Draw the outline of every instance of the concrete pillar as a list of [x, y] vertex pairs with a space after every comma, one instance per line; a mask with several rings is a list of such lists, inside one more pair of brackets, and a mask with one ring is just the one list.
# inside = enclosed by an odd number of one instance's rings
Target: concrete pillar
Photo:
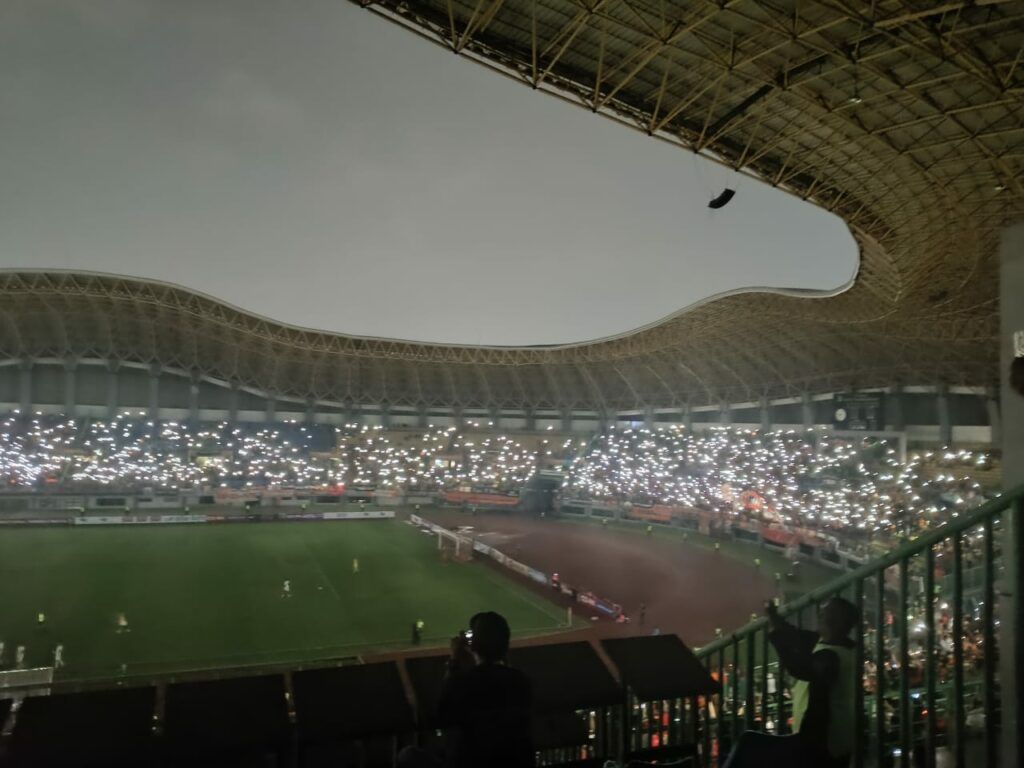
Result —
[[77, 409], [76, 404], [77, 380], [76, 382], [77, 362], [74, 358], [69, 358], [64, 361], [63, 367], [64, 369], [64, 388], [63, 409], [64, 413], [68, 418], [73, 419], [76, 417]]
[[732, 423], [732, 419], [731, 406], [728, 402], [723, 400], [720, 404], [719, 409], [719, 420], [721, 425], [726, 426], [730, 426]]
[[888, 415], [887, 414], [888, 427], [893, 430], [902, 432], [906, 430], [906, 424], [904, 410], [904, 394], [901, 387], [894, 387], [891, 393], [888, 394], [886, 398]]
[[771, 405], [767, 396], [762, 396], [760, 400], [760, 426], [761, 432], [765, 433], [771, 431], [772, 425]]
[[380, 407], [381, 413], [381, 425], [386, 429], [390, 428], [392, 423], [391, 405], [383, 402]]
[[605, 409], [600, 412], [599, 417], [600, 430], [605, 433], [618, 424], [617, 413], [607, 409]]
[[108, 419], [114, 419], [117, 415], [119, 407], [119, 363], [115, 361], [110, 361], [107, 367], [107, 394], [106, 407]]
[[1000, 403], [997, 395], [995, 391], [991, 390], [986, 393], [986, 409], [991, 432], [990, 442], [993, 449], [998, 450], [1001, 448], [1002, 440], [1002, 428]]
[[149, 418], [155, 421], [159, 418], [160, 398], [160, 384], [162, 368], [158, 365], [151, 365], [148, 371], [149, 377], [148, 408], [149, 414]]
[[654, 408], [648, 405], [644, 410], [644, 426], [650, 430], [655, 428], [655, 415]]
[[525, 427], [527, 431], [534, 431], [536, 428], [536, 417], [535, 412], [531, 407], [525, 410]]
[[19, 366], [19, 409], [23, 417], [31, 415], [33, 403], [32, 392], [32, 375], [33, 361], [30, 359], [23, 359]]
[[228, 406], [228, 419], [230, 423], [234, 424], [238, 422], [238, 418], [240, 401], [240, 387], [237, 381], [229, 381]]
[[427, 407], [423, 405], [417, 406], [417, 426], [421, 429], [427, 429], [429, 424], [428, 411]]
[[814, 403], [809, 392], [802, 393], [801, 411], [803, 428], [810, 429], [815, 425]]
[[494, 429], [500, 429], [502, 423], [501, 410], [495, 406], [489, 409], [488, 421], [490, 421]]
[[[1001, 384], [1000, 408], [1003, 457], [1002, 474], [1004, 489], [1009, 490], [1024, 483], [1024, 391], [1013, 386], [1011, 375], [1019, 376], [1022, 363], [1015, 358], [1024, 357], [1024, 259], [1024, 224], [1019, 223], [1003, 231], [1000, 246], [1000, 292], [999, 377]], [[1024, 506], [1018, 505], [1014, 513], [1003, 516], [1004, 538], [1002, 544], [1005, 579], [1000, 586], [1002, 619], [1000, 630], [1000, 672], [1002, 699], [1003, 765], [1021, 765], [1024, 761], [1024, 746], [1021, 734], [1024, 729], [1024, 562]]]
[[681, 410], [681, 422], [687, 431], [693, 431], [693, 415], [691, 405], [688, 401], [683, 406]]
[[573, 426], [572, 409], [563, 409], [561, 413], [561, 431], [567, 433], [572, 432]]
[[948, 389], [945, 385], [941, 385], [938, 389], [936, 397], [938, 424], [939, 422], [939, 441], [942, 446], [951, 446], [953, 441], [952, 436], [952, 422]]
[[304, 417], [304, 421], [307, 425], [311, 425], [315, 423], [316, 411], [316, 401], [312, 398], [308, 398], [305, 404]]
[[354, 401], [350, 400], [346, 401], [345, 412], [345, 416], [346, 422], [355, 425], [360, 425], [362, 421], [362, 409]]
[[1001, 268], [1000, 289], [1000, 309], [1001, 315], [999, 376], [1001, 383], [1000, 409], [1002, 418], [1003, 462], [1003, 474], [1004, 486], [1008, 489], [1024, 482], [1024, 393], [1014, 389], [1010, 382], [1011, 367], [1016, 357], [1024, 357], [1024, 249], [1024, 224], [1017, 224], [1003, 233], [1000, 251]]
[[266, 395], [265, 421], [269, 424], [277, 422], [276, 409], [276, 399], [270, 394]]
[[189, 420], [194, 424], [198, 424], [200, 420], [200, 377], [196, 374], [191, 374], [189, 382]]

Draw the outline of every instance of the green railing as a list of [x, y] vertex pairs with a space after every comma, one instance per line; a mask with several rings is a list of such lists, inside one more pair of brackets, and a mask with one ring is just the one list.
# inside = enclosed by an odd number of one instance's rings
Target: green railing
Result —
[[[856, 734], [852, 766], [936, 766], [939, 751], [947, 752], [953, 765], [998, 765], [1000, 758], [1000, 696], [998, 670], [1000, 652], [1021, 660], [1022, 601], [1015, 601], [1013, 611], [997, 601], [996, 580], [1002, 576], [1012, 595], [1022, 594], [1019, 560], [1024, 553], [1024, 486], [1020, 486], [780, 608], [779, 615], [799, 627], [812, 628], [815, 607], [836, 594], [852, 601], [860, 611], [862, 627], [856, 634]], [[692, 729], [703, 766], [721, 765], [739, 734], [750, 729], [782, 735], [790, 729], [791, 707], [785, 683], [786, 676], [769, 641], [767, 619], [760, 618], [698, 650], [697, 655], [722, 684], [721, 693], [699, 702]], [[1004, 637], [1011, 647], [997, 648], [997, 630], [1001, 621], [1009, 623]], [[1012, 517], [1012, 542], [1004, 540], [1003, 529]], [[972, 577], [965, 588], [965, 574]]]

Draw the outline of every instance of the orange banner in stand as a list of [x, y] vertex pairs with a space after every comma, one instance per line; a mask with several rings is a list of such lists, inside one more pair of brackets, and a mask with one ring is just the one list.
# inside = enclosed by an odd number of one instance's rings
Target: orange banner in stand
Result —
[[486, 506], [515, 507], [519, 502], [518, 496], [510, 496], [502, 494], [494, 494], [460, 491], [444, 491], [441, 496], [447, 504], [459, 504]]
[[655, 505], [650, 507], [642, 506], [633, 506], [627, 514], [628, 518], [661, 523], [670, 523], [677, 512], [673, 507], [662, 505]]

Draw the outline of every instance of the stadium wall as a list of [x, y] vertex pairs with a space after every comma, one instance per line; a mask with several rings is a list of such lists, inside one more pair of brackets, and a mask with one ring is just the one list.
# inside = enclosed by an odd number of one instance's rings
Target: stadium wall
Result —
[[[99, 359], [62, 360], [50, 358], [27, 360], [0, 360], [0, 411], [14, 410], [107, 419], [126, 410], [164, 420], [231, 421], [254, 423], [289, 421], [339, 425], [349, 423], [413, 428], [462, 426], [468, 423], [512, 431], [598, 432], [610, 425], [657, 426], [683, 425], [698, 431], [726, 425], [747, 428], [801, 429], [832, 426], [833, 393], [750, 402], [624, 411], [611, 414], [580, 410], [495, 411], [400, 407], [381, 402], [366, 403], [294, 400], [243, 388], [229, 382], [194, 376], [181, 369]], [[1000, 406], [995, 394], [978, 388], [908, 387], [886, 390], [886, 431], [903, 433], [909, 445], [963, 445], [992, 446], [992, 423], [999, 424]]]

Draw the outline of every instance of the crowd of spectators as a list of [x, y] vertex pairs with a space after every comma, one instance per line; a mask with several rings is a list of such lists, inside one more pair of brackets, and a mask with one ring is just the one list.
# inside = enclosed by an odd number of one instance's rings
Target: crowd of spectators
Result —
[[386, 489], [436, 490], [462, 485], [517, 490], [533, 475], [537, 465], [537, 452], [504, 435], [466, 436], [453, 428], [391, 433], [381, 427], [278, 424], [273, 426], [235, 425], [224, 422], [193, 427], [174, 421], [157, 422], [127, 415], [110, 420], [73, 420], [11, 414], [0, 421], [0, 484], [8, 489], [108, 487], [113, 488], [145, 487], [169, 490], [224, 487], [275, 488], [355, 485]]
[[[941, 523], [979, 503], [986, 493], [972, 473], [990, 471], [993, 459], [987, 454], [963, 450], [912, 453], [904, 462], [886, 441], [839, 439], [820, 432], [768, 432], [719, 428], [697, 433], [681, 429], [612, 429], [591, 438], [541, 439], [536, 436], [511, 437], [493, 429], [459, 430], [454, 427], [399, 431], [367, 426], [202, 424], [198, 426], [126, 415], [110, 420], [76, 420], [12, 413], [0, 421], [0, 484], [7, 489], [94, 486], [155, 489], [323, 487], [351, 485], [387, 490], [428, 492], [459, 487], [502, 492], [519, 491], [541, 467], [563, 469], [562, 501], [587, 500], [627, 504], [660, 504], [835, 534], [852, 540], [876, 533], [907, 535]], [[745, 494], [756, 494], [756, 505], [741, 503]]]
[[[920, 451], [901, 461], [894, 447], [881, 440], [852, 441], [818, 432], [760, 432], [751, 430], [715, 429], [700, 434], [681, 430], [618, 429], [599, 435], [570, 463], [563, 493], [565, 498], [602, 499], [674, 505], [837, 533], [897, 532], [905, 535], [946, 521], [952, 516], [981, 502], [986, 490], [971, 474], [991, 468], [993, 460], [990, 454], [965, 450]], [[752, 510], [739, 503], [742, 494], [756, 491], [757, 503]]]

